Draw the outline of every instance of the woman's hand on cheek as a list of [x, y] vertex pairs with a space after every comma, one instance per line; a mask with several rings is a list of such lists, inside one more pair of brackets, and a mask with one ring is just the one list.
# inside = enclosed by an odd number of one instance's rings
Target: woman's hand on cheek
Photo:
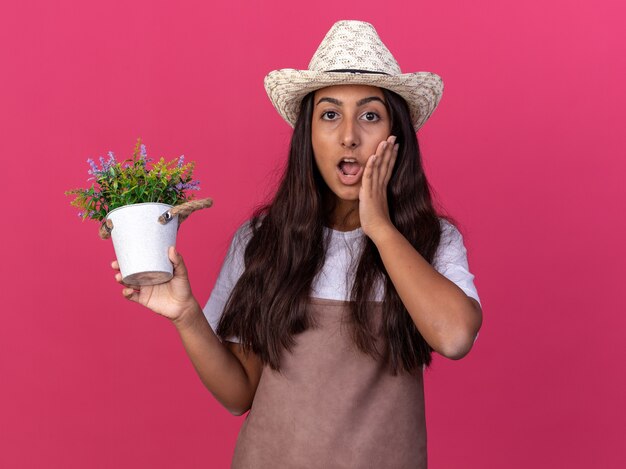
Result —
[[363, 176], [359, 196], [359, 213], [361, 226], [365, 234], [371, 238], [375, 237], [378, 232], [393, 226], [390, 218], [387, 197], [387, 186], [391, 177], [394, 165], [397, 157], [399, 145], [395, 143], [396, 137], [391, 135], [387, 140], [380, 143], [375, 154], [368, 159]]

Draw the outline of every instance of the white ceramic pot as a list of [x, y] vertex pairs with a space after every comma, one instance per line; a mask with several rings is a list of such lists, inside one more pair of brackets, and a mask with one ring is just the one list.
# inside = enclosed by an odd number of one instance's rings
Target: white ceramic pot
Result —
[[173, 277], [173, 267], [168, 257], [168, 247], [175, 245], [178, 223], [177, 215], [165, 225], [158, 223], [158, 218], [173, 206], [160, 203], [141, 203], [129, 205], [115, 209], [107, 214], [107, 219], [111, 220], [113, 224], [111, 235], [123, 282], [129, 285], [153, 285], [166, 282]]

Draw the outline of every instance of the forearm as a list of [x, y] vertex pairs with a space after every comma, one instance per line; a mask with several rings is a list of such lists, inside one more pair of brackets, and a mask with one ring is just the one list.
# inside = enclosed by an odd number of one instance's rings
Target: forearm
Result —
[[438, 272], [419, 254], [402, 234], [393, 225], [380, 230], [372, 238], [380, 253], [382, 260], [394, 286], [420, 333], [434, 350], [448, 358], [462, 358], [470, 349], [481, 324], [481, 312], [459, 287]]
[[225, 346], [215, 334], [205, 317], [198, 303], [184, 317], [184, 321], [174, 322], [187, 353], [192, 362], [195, 369], [204, 385], [225, 408], [234, 414], [239, 415], [250, 407], [255, 391], [251, 386], [245, 370], [238, 358]]

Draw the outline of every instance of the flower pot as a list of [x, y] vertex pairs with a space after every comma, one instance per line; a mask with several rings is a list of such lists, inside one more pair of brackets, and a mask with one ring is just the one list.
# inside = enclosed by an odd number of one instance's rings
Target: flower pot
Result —
[[173, 277], [173, 267], [168, 256], [168, 247], [175, 245], [178, 223], [177, 215], [166, 224], [160, 224], [157, 218], [173, 206], [160, 203], [141, 203], [129, 205], [115, 209], [107, 214], [107, 219], [111, 220], [113, 224], [111, 235], [123, 282], [128, 285], [153, 285], [166, 282]]

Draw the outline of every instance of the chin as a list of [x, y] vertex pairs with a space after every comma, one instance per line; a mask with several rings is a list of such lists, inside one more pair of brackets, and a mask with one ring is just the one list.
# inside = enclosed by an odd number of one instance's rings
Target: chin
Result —
[[334, 193], [337, 198], [343, 201], [350, 202], [358, 202], [359, 200], [360, 186], [359, 188], [339, 191]]

